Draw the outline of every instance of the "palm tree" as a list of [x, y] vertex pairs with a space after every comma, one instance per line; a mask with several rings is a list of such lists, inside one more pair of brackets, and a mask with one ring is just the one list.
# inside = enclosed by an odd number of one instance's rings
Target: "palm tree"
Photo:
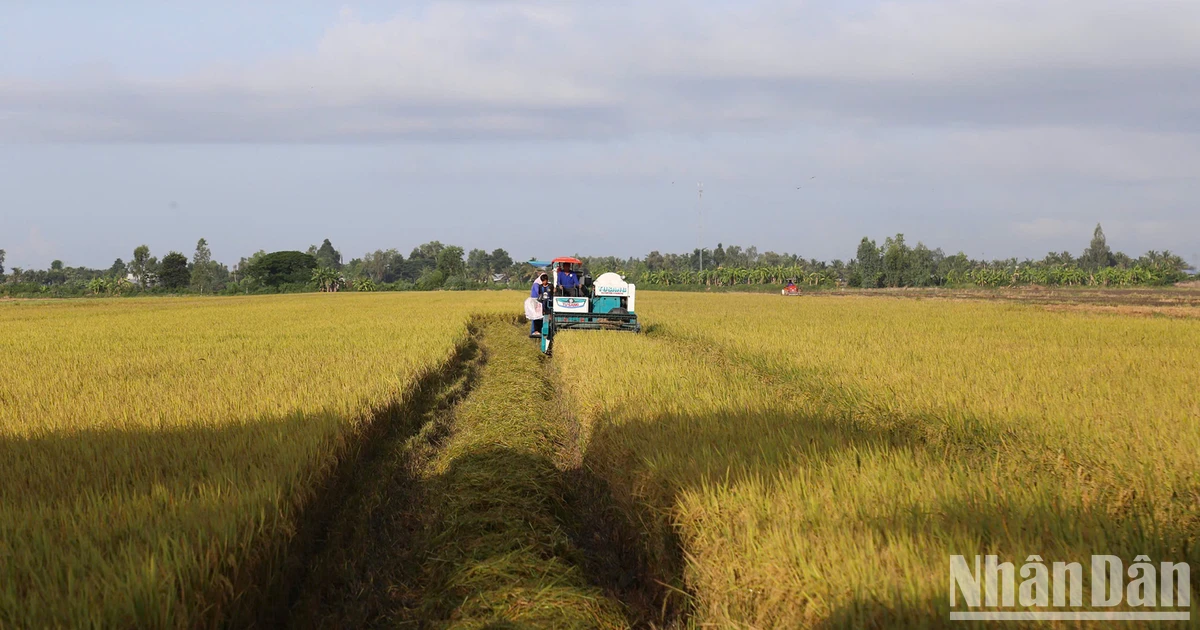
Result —
[[336, 292], [338, 287], [342, 280], [336, 270], [326, 267], [321, 267], [313, 270], [312, 277], [312, 281], [317, 284], [320, 291], [325, 292]]

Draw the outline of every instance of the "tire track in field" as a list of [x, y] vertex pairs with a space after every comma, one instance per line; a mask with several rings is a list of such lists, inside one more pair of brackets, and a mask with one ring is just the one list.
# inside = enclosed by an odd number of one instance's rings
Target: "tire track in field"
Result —
[[261, 580], [271, 582], [269, 595], [257, 602], [249, 600], [225, 621], [228, 627], [315, 627], [332, 618], [329, 611], [337, 610], [340, 627], [369, 624], [392, 594], [390, 584], [379, 581], [383, 575], [400, 576], [384, 566], [389, 556], [373, 550], [405, 547], [412, 535], [410, 508], [415, 505], [411, 465], [420, 454], [419, 447], [433, 448], [442, 437], [434, 420], [471, 392], [483, 359], [477, 324], [471, 323], [468, 338], [444, 366], [420, 379], [404, 402], [380, 411], [359, 443], [331, 476], [331, 481], [304, 512], [301, 527], [289, 548], [285, 562]]
[[422, 413], [417, 432], [395, 432], [381, 440], [379, 455], [357, 468], [341, 509], [322, 539], [324, 543], [294, 599], [287, 625], [299, 628], [370, 627], [484, 627], [605, 628], [646, 627], [639, 605], [627, 606], [617, 599], [631, 591], [613, 586], [607, 578], [615, 555], [578, 543], [582, 535], [597, 531], [583, 522], [598, 510], [580, 503], [593, 497], [579, 492], [587, 476], [572, 466], [576, 432], [568, 415], [560, 413], [551, 379], [535, 346], [510, 321], [478, 321], [475, 336], [477, 352], [455, 371], [463, 376]]

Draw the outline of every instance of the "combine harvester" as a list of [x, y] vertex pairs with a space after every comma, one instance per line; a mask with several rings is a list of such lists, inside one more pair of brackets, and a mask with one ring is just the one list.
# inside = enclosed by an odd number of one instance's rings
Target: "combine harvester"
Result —
[[612, 330], [638, 333], [642, 330], [635, 311], [635, 285], [627, 283], [618, 273], [604, 273], [594, 280], [587, 274], [581, 276], [577, 295], [570, 295], [559, 285], [558, 272], [565, 263], [577, 270], [581, 268], [581, 261], [571, 257], [558, 257], [546, 266], [552, 288], [541, 299], [543, 316], [540, 343], [541, 351], [547, 355], [552, 353], [554, 337], [563, 330]]

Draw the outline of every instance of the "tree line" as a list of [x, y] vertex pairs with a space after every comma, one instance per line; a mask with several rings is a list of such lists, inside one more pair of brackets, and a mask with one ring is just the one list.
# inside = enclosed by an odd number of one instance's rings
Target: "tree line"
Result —
[[430, 241], [412, 249], [407, 258], [396, 249], [378, 250], [347, 261], [328, 239], [303, 251], [257, 251], [231, 267], [213, 260], [207, 240], [201, 237], [191, 258], [172, 250], [159, 260], [146, 244], [137, 246], [128, 261], [118, 257], [107, 270], [67, 266], [57, 259], [45, 270], [14, 268], [4, 273], [4, 251], [0, 249], [0, 294], [66, 296], [91, 294], [106, 295], [201, 293], [235, 294], [355, 290], [359, 291], [500, 288], [522, 281], [534, 272], [529, 263], [515, 263], [504, 249], [464, 251], [462, 247]]
[[719, 245], [713, 250], [695, 250], [689, 254], [662, 254], [654, 250], [643, 259], [591, 258], [584, 260], [593, 271], [616, 271], [652, 286], [703, 286], [778, 285], [791, 281], [815, 287], [897, 288], [906, 287], [965, 286], [999, 287], [1031, 284], [1046, 286], [1119, 286], [1171, 284], [1188, 279], [1191, 267], [1183, 258], [1169, 251], [1150, 251], [1135, 259], [1121, 252], [1111, 251], [1101, 226], [1097, 224], [1091, 241], [1078, 257], [1067, 251], [1049, 253], [1041, 259], [1000, 259], [991, 261], [972, 259], [962, 252], [947, 254], [940, 248], [932, 249], [920, 242], [910, 247], [902, 233], [885, 239], [881, 245], [866, 236], [859, 242], [854, 259], [825, 261], [772, 252], [758, 253], [757, 248]]
[[[379, 249], [347, 261], [328, 239], [303, 251], [258, 251], [230, 267], [213, 260], [206, 239], [200, 238], [191, 258], [172, 250], [159, 260], [146, 244], [135, 247], [128, 262], [118, 257], [108, 269], [70, 267], [55, 259], [46, 270], [4, 269], [5, 252], [0, 248], [0, 295], [123, 295], [145, 293], [239, 294], [313, 291], [456, 290], [514, 287], [531, 281], [540, 270], [527, 262], [514, 261], [505, 249], [465, 249], [433, 240], [413, 248], [407, 257], [395, 249]], [[962, 252], [950, 255], [922, 244], [908, 245], [902, 233], [885, 239], [881, 245], [864, 236], [851, 260], [824, 261], [734, 245], [677, 254], [653, 251], [643, 257], [580, 257], [592, 276], [611, 271], [647, 286], [683, 286], [779, 285], [791, 281], [815, 287], [845, 286], [867, 288], [952, 286], [1075, 285], [1116, 286], [1169, 284], [1188, 279], [1191, 267], [1179, 256], [1168, 251], [1150, 251], [1137, 258], [1110, 250], [1101, 226], [1097, 224], [1091, 241], [1078, 257], [1068, 252], [1052, 252], [1038, 260], [1013, 258], [987, 261], [972, 259]]]

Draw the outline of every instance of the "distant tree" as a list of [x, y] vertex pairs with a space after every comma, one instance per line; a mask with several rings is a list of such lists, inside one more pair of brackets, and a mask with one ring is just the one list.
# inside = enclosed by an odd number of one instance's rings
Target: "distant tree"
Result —
[[0, 249], [0, 276], [4, 276], [4, 265], [6, 253], [4, 249]]
[[883, 262], [881, 253], [873, 240], [863, 237], [857, 249], [858, 275], [860, 279], [861, 286], [865, 288], [873, 288], [881, 286], [883, 275]]
[[363, 276], [370, 278], [373, 282], [378, 283], [386, 282], [386, 276], [388, 269], [387, 261], [383, 258], [384, 250], [377, 250], [374, 252], [370, 252], [364, 255], [357, 266]]
[[1190, 266], [1183, 258], [1167, 250], [1160, 252], [1151, 249], [1134, 263], [1144, 269], [1158, 273], [1164, 282], [1171, 283], [1186, 280]]
[[423, 244], [413, 249], [408, 258], [401, 267], [401, 277], [406, 280], [414, 281], [420, 278], [424, 273], [437, 267], [437, 256], [447, 247], [439, 241], [432, 241]]
[[[779, 254], [772, 251], [768, 251], [760, 256], [758, 261], [761, 266], [768, 267], [791, 266], [796, 262], [794, 258], [783, 254]], [[751, 265], [737, 265], [749, 267]]]
[[721, 242], [718, 246], [710, 252], [705, 249], [705, 267], [711, 269], [722, 267], [732, 268], [748, 266], [746, 254], [741, 246], [737, 245], [724, 246]]
[[422, 274], [415, 283], [416, 288], [420, 290], [433, 290], [439, 288], [444, 284], [446, 277], [443, 272], [437, 269], [429, 269]]
[[1074, 257], [1070, 252], [1065, 251], [1061, 252], [1050, 252], [1042, 259], [1041, 264], [1049, 266], [1060, 265], [1072, 265], [1076, 262]]
[[260, 249], [249, 257], [242, 257], [232, 270], [233, 281], [245, 284], [245, 280], [249, 279], [251, 284], [256, 282], [250, 271], [260, 260], [268, 254], [265, 251]]
[[1113, 254], [1106, 242], [1106, 238], [1099, 222], [1094, 231], [1093, 237], [1088, 248], [1084, 250], [1079, 259], [1080, 266], [1089, 271], [1093, 271], [1113, 265], [1114, 259]]
[[192, 263], [190, 282], [192, 288], [202, 293], [212, 292], [214, 286], [216, 271], [211, 257], [211, 253], [205, 238], [200, 238], [197, 244]]
[[205, 238], [200, 238], [197, 243], [192, 262], [193, 265], [211, 263], [211, 251]]
[[436, 256], [436, 267], [446, 278], [454, 276], [463, 275], [465, 271], [465, 267], [463, 259], [464, 251], [462, 247], [454, 246], [445, 246]]
[[888, 237], [885, 241], [883, 251], [883, 262], [884, 284], [889, 287], [899, 287], [904, 285], [910, 263], [910, 250], [905, 243], [903, 234], [897, 234], [894, 238]]
[[360, 271], [376, 283], [391, 283], [399, 279], [404, 269], [404, 257], [395, 248], [386, 250], [379, 250], [365, 255], [358, 266]]
[[156, 256], [150, 256], [146, 263], [146, 276], [147, 286], [156, 286], [159, 281], [159, 275], [161, 268], [160, 262]]
[[481, 249], [475, 248], [470, 251], [467, 256], [466, 268], [473, 279], [480, 281], [484, 281], [489, 279], [491, 268], [491, 263], [490, 258], [486, 251]]
[[942, 256], [941, 250], [931, 250], [919, 241], [918, 244], [907, 253], [908, 262], [903, 277], [903, 285], [921, 287], [939, 284], [936, 272], [938, 264]]
[[721, 242], [717, 246], [713, 252], [710, 261], [712, 267], [718, 267], [724, 264], [726, 260], [726, 252]]
[[329, 239], [324, 239], [322, 245], [314, 251], [310, 251], [316, 260], [319, 266], [339, 270], [342, 268], [342, 256], [340, 252], [334, 249]]
[[446, 246], [439, 241], [435, 240], [421, 245], [413, 249], [409, 257], [411, 259], [421, 259], [435, 262], [438, 256]]
[[348, 280], [352, 282], [365, 277], [366, 273], [363, 267], [363, 260], [360, 258], [353, 258], [344, 264], [342, 270], [343, 274]]
[[513, 265], [513, 260], [507, 251], [501, 248], [497, 248], [491, 252], [489, 256], [492, 273], [508, 273]]
[[1131, 268], [1135, 263], [1133, 258], [1122, 252], [1118, 251], [1113, 253], [1110, 259], [1111, 265], [1122, 268]]
[[125, 278], [128, 273], [128, 269], [125, 263], [121, 258], [117, 258], [109, 269], [108, 274], [109, 276], [119, 278]]
[[279, 251], [264, 255], [249, 264], [246, 270], [247, 275], [263, 285], [275, 287], [287, 283], [306, 283], [311, 280], [312, 270], [318, 266], [314, 257], [299, 251]]
[[68, 278], [64, 268], [64, 263], [60, 260], [53, 260], [48, 271], [45, 278], [45, 283], [51, 285], [62, 285], [66, 283]]
[[188, 259], [181, 253], [172, 251], [162, 259], [158, 275], [160, 284], [167, 289], [179, 289], [187, 287], [191, 279], [191, 275], [188, 265]]
[[316, 284], [319, 290], [323, 292], [337, 292], [344, 284], [343, 280], [338, 271], [330, 267], [318, 267], [312, 270], [311, 278], [312, 282]]
[[971, 269], [971, 261], [964, 252], [960, 251], [953, 255], [944, 257], [939, 263], [937, 269], [937, 273], [943, 282], [950, 281], [961, 281]]
[[425, 273], [436, 268], [436, 260], [432, 260], [420, 258], [410, 258], [399, 263], [399, 279], [407, 281], [415, 281]]
[[143, 244], [135, 248], [132, 260], [129, 265], [129, 269], [140, 285], [144, 287], [148, 285], [148, 276], [151, 271], [150, 266], [150, 250], [148, 246]]

